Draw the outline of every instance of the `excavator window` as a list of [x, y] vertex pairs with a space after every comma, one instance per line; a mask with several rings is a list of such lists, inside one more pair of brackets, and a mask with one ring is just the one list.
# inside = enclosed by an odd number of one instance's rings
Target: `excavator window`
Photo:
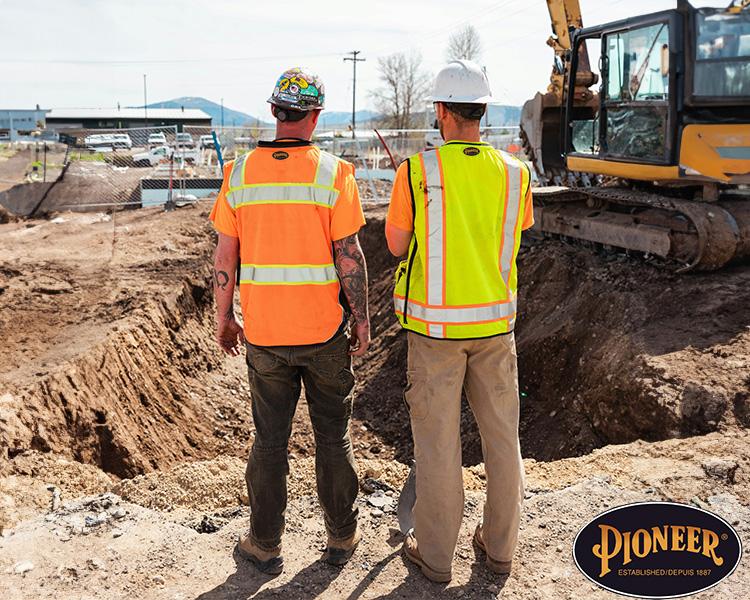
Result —
[[750, 11], [734, 14], [724, 13], [709, 9], [698, 10], [697, 18], [696, 47], [694, 83], [694, 95], [704, 97], [750, 97]]
[[661, 161], [666, 159], [667, 146], [666, 142], [669, 107], [669, 24], [665, 22], [607, 34], [604, 39], [607, 69], [604, 83], [606, 126], [604, 153], [614, 156]]

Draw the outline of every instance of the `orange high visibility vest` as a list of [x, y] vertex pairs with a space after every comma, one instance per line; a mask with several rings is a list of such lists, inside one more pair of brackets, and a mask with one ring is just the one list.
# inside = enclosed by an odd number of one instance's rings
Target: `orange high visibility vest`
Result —
[[353, 166], [312, 145], [261, 147], [235, 160], [230, 170], [225, 193], [226, 202], [236, 218], [241, 264], [239, 280], [245, 335], [250, 343], [262, 346], [305, 345], [325, 342], [333, 336], [344, 321], [345, 312], [340, 299], [341, 291], [332, 253], [332, 214], [340, 195], [339, 182], [353, 171]]

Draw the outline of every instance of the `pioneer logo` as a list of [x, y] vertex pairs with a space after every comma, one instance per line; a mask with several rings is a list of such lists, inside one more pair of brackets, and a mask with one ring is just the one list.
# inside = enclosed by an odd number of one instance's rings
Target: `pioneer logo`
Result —
[[277, 160], [283, 160], [287, 159], [289, 156], [288, 152], [282, 151], [277, 151], [272, 154], [273, 158]]
[[729, 576], [739, 564], [742, 552], [740, 539], [734, 530], [726, 521], [711, 513], [688, 505], [663, 502], [652, 502], [627, 505], [610, 510], [595, 518], [580, 531], [574, 543], [574, 559], [581, 572], [595, 583], [612, 592], [645, 598], [671, 598], [689, 595], [710, 588]]

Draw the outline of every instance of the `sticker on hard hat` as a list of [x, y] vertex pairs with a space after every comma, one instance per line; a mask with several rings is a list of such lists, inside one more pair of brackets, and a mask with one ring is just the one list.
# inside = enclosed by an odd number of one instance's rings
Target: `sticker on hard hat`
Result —
[[468, 147], [463, 150], [463, 153], [468, 156], [476, 156], [481, 153], [480, 152], [479, 148], [473, 147]]
[[287, 159], [290, 155], [286, 152], [282, 151], [277, 151], [272, 154], [273, 158], [277, 160], [283, 160]]

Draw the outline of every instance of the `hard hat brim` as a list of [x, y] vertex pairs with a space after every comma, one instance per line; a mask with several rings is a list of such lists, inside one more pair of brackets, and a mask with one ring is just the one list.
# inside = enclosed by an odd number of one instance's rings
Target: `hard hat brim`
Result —
[[433, 102], [448, 102], [470, 104], [497, 104], [501, 103], [490, 95], [479, 97], [455, 96], [451, 95], [452, 96], [429, 96], [426, 101]]
[[276, 99], [272, 96], [267, 101], [267, 103], [277, 106], [281, 108], [285, 108], [302, 112], [309, 112], [317, 110], [324, 110], [324, 106], [302, 106], [295, 103], [291, 103], [283, 101]]

